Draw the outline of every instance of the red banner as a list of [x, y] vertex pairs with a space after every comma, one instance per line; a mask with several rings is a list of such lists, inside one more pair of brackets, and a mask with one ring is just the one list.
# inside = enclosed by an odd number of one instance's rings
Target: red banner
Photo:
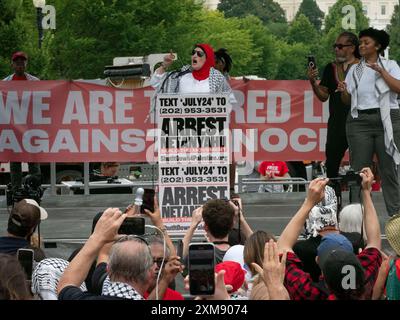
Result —
[[[141, 89], [125, 90], [83, 82], [71, 81], [0, 81], [0, 162], [14, 161], [35, 162], [99, 162], [104, 161], [137, 162], [154, 161], [154, 151], [155, 123], [149, 113], [154, 90], [150, 87]], [[237, 102], [231, 112], [232, 148], [235, 160], [325, 160], [326, 125], [328, 117], [328, 103], [323, 104], [316, 99], [307, 81], [245, 81], [235, 80], [231, 82]]]

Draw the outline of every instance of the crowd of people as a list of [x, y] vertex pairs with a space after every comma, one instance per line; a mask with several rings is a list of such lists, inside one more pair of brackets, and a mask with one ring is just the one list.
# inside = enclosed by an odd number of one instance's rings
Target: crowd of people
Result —
[[[334, 45], [337, 60], [326, 67], [321, 82], [317, 83], [318, 70], [311, 67], [307, 71], [314, 91], [320, 100], [325, 101], [330, 97], [327, 147], [326, 151], [328, 178], [316, 178], [310, 182], [305, 200], [278, 237], [265, 230], [253, 230], [246, 220], [245, 208], [239, 196], [234, 195], [232, 199], [211, 199], [193, 212], [191, 223], [183, 239], [181, 253], [172, 241], [164, 225], [156, 199], [153, 212], [144, 210], [157, 231], [151, 236], [119, 234], [119, 230], [124, 221], [137, 215], [137, 210], [108, 208], [94, 218], [92, 233], [84, 245], [73, 253], [69, 259], [46, 257], [40, 246], [40, 239], [35, 232], [48, 214], [35, 200], [24, 199], [14, 205], [9, 216], [6, 236], [0, 238], [0, 299], [17, 300], [39, 299], [82, 300], [183, 300], [188, 291], [180, 292], [175, 289], [176, 278], [180, 273], [185, 279], [185, 291], [190, 289], [190, 245], [200, 224], [204, 224], [205, 240], [214, 246], [214, 272], [215, 289], [211, 295], [199, 295], [194, 299], [245, 300], [400, 300], [400, 191], [398, 179], [399, 152], [397, 147], [399, 111], [397, 96], [400, 91], [400, 69], [396, 62], [384, 59], [382, 54], [390, 42], [386, 32], [370, 28], [362, 31], [358, 37], [348, 31], [339, 35]], [[216, 55], [209, 44], [195, 44], [192, 54], [191, 65], [185, 66], [178, 72], [166, 72], [174, 58], [168, 55], [152, 77], [152, 84], [158, 93], [229, 93], [231, 101], [235, 100], [228, 81], [232, 61], [224, 48]], [[338, 205], [338, 189], [328, 185], [329, 179], [337, 176], [341, 160], [348, 146], [350, 147], [350, 161], [361, 181], [354, 192], [353, 204], [342, 208]], [[374, 178], [371, 169], [374, 153], [377, 157], [387, 212], [391, 217], [385, 226], [385, 234], [395, 255], [383, 251], [381, 243], [381, 227], [371, 195]], [[289, 177], [286, 163], [266, 161], [260, 165], [259, 171], [262, 178], [268, 180], [278, 177]], [[7, 80], [32, 80], [23, 72], [27, 57], [20, 54], [13, 57], [16, 74]], [[32, 250], [34, 263], [29, 275], [17, 258], [21, 250]], [[112, 177], [118, 169], [117, 162], [100, 168], [103, 175]]]
[[[118, 234], [124, 219], [138, 214], [132, 209], [123, 213], [119, 208], [107, 208], [94, 218], [93, 231], [84, 245], [73, 253], [68, 260], [46, 256], [34, 235], [41, 221], [47, 217], [47, 212], [33, 200], [27, 199], [20, 201], [13, 207], [9, 217], [6, 236], [0, 238], [0, 298], [12, 300], [38, 299], [51, 300], [117, 300], [121, 299], [142, 300], [182, 300], [189, 297], [188, 291], [177, 291], [175, 285], [177, 274], [185, 277], [185, 290], [189, 289], [190, 277], [188, 251], [194, 232], [200, 223], [204, 223], [206, 242], [214, 244], [215, 290], [213, 295], [199, 296], [194, 299], [269, 300], [335, 300], [400, 299], [399, 254], [400, 216], [394, 216], [386, 224], [385, 233], [395, 255], [382, 251], [380, 223], [371, 196], [372, 185], [374, 177], [369, 167], [361, 170], [361, 204], [350, 204], [338, 212], [335, 192], [328, 186], [329, 178], [317, 178], [310, 182], [306, 198], [278, 238], [265, 230], [252, 230], [246, 220], [245, 207], [238, 197], [232, 200], [218, 199], [210, 200], [193, 212], [192, 223], [183, 240], [183, 248], [180, 256], [163, 223], [157, 201], [154, 212], [145, 211], [158, 232], [147, 236]], [[34, 266], [30, 278], [16, 257], [20, 249], [33, 249]], [[299, 240], [302, 233], [306, 239]]]

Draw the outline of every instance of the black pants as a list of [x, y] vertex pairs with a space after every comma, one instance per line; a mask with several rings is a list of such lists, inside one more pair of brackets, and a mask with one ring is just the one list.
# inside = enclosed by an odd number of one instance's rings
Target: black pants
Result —
[[[288, 167], [290, 176], [293, 177], [299, 177], [303, 178], [307, 181], [307, 175], [305, 166], [303, 162], [304, 161], [287, 161], [286, 163]], [[293, 191], [300, 191], [304, 192], [306, 190], [304, 185], [294, 185], [294, 187]]]
[[328, 125], [328, 130], [325, 155], [326, 153], [326, 160], [325, 164], [327, 171], [327, 177], [330, 178], [337, 177], [340, 165], [345, 153], [348, 148], [348, 144], [346, 136], [345, 130], [341, 130], [336, 128], [331, 127], [330, 129]]

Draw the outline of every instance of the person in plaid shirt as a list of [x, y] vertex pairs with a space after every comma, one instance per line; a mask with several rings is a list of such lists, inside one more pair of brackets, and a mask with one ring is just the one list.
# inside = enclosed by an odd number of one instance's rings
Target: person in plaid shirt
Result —
[[287, 257], [284, 284], [292, 300], [324, 300], [347, 299], [371, 299], [372, 289], [376, 280], [382, 260], [381, 249], [380, 227], [378, 218], [370, 195], [372, 182], [374, 178], [370, 168], [363, 168], [360, 174], [362, 178], [362, 197], [364, 204], [364, 223], [367, 239], [367, 244], [364, 250], [358, 255], [354, 255], [351, 243], [343, 235], [332, 233], [323, 237], [318, 250], [317, 262], [322, 270], [322, 275], [318, 283], [313, 282], [311, 276], [302, 270], [302, 263], [292, 250], [312, 207], [323, 199], [325, 187], [330, 179], [317, 178], [310, 183], [309, 190], [306, 200], [284, 230], [277, 243], [280, 253], [287, 252]]

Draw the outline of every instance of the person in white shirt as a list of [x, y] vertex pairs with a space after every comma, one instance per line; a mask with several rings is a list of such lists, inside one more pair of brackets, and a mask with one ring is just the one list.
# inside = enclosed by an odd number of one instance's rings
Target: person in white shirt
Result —
[[[160, 67], [156, 69], [149, 83], [156, 89], [156, 94], [167, 93], [196, 94], [216, 94], [225, 93], [229, 94], [229, 102], [233, 105], [237, 102], [228, 81], [226, 76], [216, 69], [215, 54], [213, 48], [207, 44], [196, 44], [192, 50], [191, 65], [186, 65], [182, 67], [180, 71], [166, 72], [166, 69], [172, 64], [174, 57], [172, 53], [164, 57], [164, 61]], [[230, 168], [230, 175], [231, 193], [234, 193], [235, 174], [236, 168], [233, 162]]]
[[[400, 163], [400, 155], [398, 147], [400, 143], [400, 112], [397, 98], [400, 91], [400, 68], [396, 61], [383, 58], [383, 51], [388, 47], [390, 39], [386, 31], [369, 28], [361, 31], [359, 35], [360, 43], [359, 50], [362, 57], [361, 61], [350, 69], [344, 82], [340, 82], [337, 90], [341, 92], [341, 97], [344, 102], [351, 105], [350, 112], [347, 119], [346, 128], [349, 145], [351, 166], [357, 171], [364, 167], [371, 167], [374, 154], [377, 154], [379, 170], [382, 178], [382, 189], [387, 211], [390, 216], [400, 213], [400, 187], [398, 177], [398, 167]], [[353, 197], [355, 192], [360, 194], [352, 187]]]
[[210, 93], [231, 93], [231, 89], [226, 79], [222, 73], [215, 68], [215, 58], [213, 48], [207, 44], [196, 44], [192, 52], [191, 65], [183, 66], [180, 71], [168, 72], [165, 71], [172, 63], [174, 58], [172, 54], [165, 56], [162, 64], [154, 73], [151, 79], [151, 85], [155, 88], [157, 93], [179, 93], [183, 94]]

